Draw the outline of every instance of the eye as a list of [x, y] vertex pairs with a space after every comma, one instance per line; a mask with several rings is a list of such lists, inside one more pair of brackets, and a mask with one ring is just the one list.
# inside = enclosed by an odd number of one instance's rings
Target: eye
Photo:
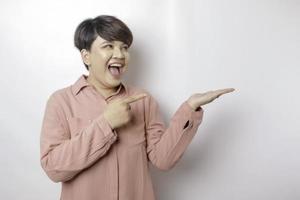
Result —
[[123, 49], [128, 50], [129, 46], [128, 48], [128, 45], [124, 45], [123, 48]]
[[113, 45], [109, 44], [102, 46], [105, 48], [109, 48], [109, 49], [113, 48]]

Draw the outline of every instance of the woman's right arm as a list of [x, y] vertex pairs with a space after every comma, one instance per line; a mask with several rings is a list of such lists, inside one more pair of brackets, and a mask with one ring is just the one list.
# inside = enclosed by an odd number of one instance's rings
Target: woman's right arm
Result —
[[55, 182], [64, 182], [72, 179], [77, 174], [94, 163], [105, 154], [117, 138], [117, 134], [110, 126], [103, 116], [102, 114], [94, 120], [76, 136], [71, 138], [69, 133], [65, 127], [62, 113], [62, 109], [55, 95], [51, 95], [47, 102], [42, 127], [40, 139], [40, 159], [42, 167], [51, 180]]

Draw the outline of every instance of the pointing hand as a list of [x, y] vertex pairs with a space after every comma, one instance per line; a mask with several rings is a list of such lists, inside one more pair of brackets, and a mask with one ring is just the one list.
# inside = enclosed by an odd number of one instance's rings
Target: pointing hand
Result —
[[117, 99], [110, 102], [105, 109], [103, 113], [103, 114], [105, 118], [113, 129], [117, 128], [128, 123], [130, 120], [131, 119], [130, 106], [129, 104], [139, 100], [147, 96], [147, 94], [146, 93], [143, 93], [134, 95], [121, 99]]

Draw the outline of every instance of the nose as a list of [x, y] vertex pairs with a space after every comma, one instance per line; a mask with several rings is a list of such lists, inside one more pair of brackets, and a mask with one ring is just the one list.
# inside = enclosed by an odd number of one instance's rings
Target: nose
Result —
[[114, 48], [113, 54], [113, 58], [124, 59], [125, 57], [124, 53], [122, 51], [119, 47], [115, 47], [117, 48]]

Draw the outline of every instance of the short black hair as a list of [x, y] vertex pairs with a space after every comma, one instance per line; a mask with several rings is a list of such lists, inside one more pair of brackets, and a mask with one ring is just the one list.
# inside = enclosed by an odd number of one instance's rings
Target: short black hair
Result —
[[[133, 39], [132, 33], [125, 23], [120, 20], [114, 16], [106, 15], [101, 15], [94, 18], [90, 18], [83, 21], [77, 26], [74, 36], [74, 44], [76, 48], [80, 51], [83, 49], [90, 51], [92, 44], [98, 35], [102, 38], [108, 41], [115, 41], [113, 40], [122, 41], [130, 47], [132, 43]], [[84, 63], [87, 70], [89, 70], [87, 65]]]

